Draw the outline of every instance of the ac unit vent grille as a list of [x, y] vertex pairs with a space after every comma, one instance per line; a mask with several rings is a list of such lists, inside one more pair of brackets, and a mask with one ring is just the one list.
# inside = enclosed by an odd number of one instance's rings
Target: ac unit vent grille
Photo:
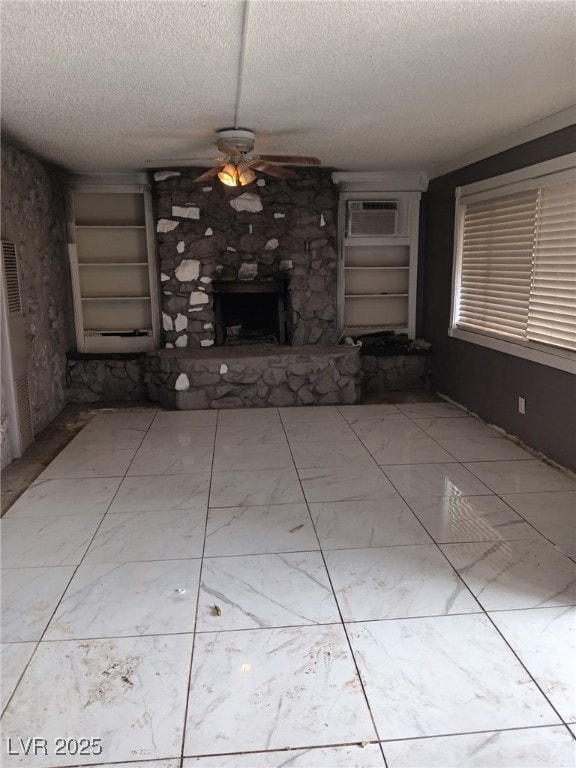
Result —
[[15, 383], [16, 397], [22, 452], [34, 441], [34, 435], [32, 423], [32, 418], [29, 387], [28, 377], [26, 374], [16, 379]]
[[6, 285], [8, 315], [13, 316], [22, 312], [20, 285], [15, 245], [12, 242], [2, 241], [2, 252]]
[[397, 231], [398, 201], [349, 201], [348, 206], [348, 217], [347, 236], [395, 236]]

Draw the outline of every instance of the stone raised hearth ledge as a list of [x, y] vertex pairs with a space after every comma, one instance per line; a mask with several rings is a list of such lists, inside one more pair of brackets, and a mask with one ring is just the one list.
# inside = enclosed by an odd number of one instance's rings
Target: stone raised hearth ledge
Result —
[[372, 394], [402, 390], [427, 389], [430, 385], [430, 355], [372, 357], [359, 354], [358, 347], [308, 345], [297, 347], [268, 345], [244, 347], [215, 347], [208, 349], [184, 349], [160, 350], [142, 355], [84, 356], [71, 358], [68, 363], [67, 380], [67, 395], [70, 402], [83, 403], [120, 400], [135, 401], [153, 400], [167, 407], [185, 409], [328, 403], [355, 403], [361, 398], [361, 392]]
[[145, 378], [149, 398], [165, 407], [174, 407], [181, 410], [211, 408], [264, 407], [316, 404], [348, 404], [357, 402], [360, 396], [360, 357], [358, 348], [313, 345], [285, 347], [263, 345], [246, 347], [222, 347], [198, 350], [162, 350], [146, 355], [147, 367]]

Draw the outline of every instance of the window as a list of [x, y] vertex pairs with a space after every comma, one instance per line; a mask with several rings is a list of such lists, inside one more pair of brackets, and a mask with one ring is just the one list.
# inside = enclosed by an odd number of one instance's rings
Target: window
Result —
[[[541, 174], [550, 164], [546, 163], [523, 171], [458, 189], [457, 196], [453, 315], [450, 332], [453, 336], [568, 370], [575, 370], [576, 352], [576, 178], [572, 168]], [[538, 172], [530, 179], [530, 170]]]

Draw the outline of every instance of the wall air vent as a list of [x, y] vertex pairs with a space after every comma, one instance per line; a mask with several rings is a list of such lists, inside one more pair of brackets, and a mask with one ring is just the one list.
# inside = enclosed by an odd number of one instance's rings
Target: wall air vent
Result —
[[14, 243], [6, 241], [2, 241], [2, 252], [6, 285], [6, 294], [8, 313], [9, 317], [22, 312], [20, 288], [16, 252]]
[[34, 440], [34, 434], [32, 422], [32, 417], [29, 386], [28, 376], [25, 374], [15, 380], [15, 386], [16, 402], [20, 434], [21, 450], [25, 450]]
[[13, 242], [1, 241], [1, 264], [2, 299], [1, 306], [1, 347], [2, 381], [5, 388], [4, 407], [7, 418], [6, 428], [12, 457], [18, 458], [34, 440], [32, 413], [28, 373], [28, 350], [22, 306], [17, 251]]
[[397, 232], [398, 216], [398, 200], [389, 201], [349, 201], [347, 213], [347, 237], [376, 236], [395, 236]]

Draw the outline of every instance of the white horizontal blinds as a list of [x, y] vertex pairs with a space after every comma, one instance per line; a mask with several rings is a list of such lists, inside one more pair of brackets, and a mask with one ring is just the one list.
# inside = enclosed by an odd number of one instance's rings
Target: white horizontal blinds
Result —
[[498, 335], [513, 339], [526, 339], [530, 289], [531, 285], [538, 195], [536, 190], [526, 190], [503, 196], [465, 204], [462, 239], [461, 276], [457, 326], [464, 329]]
[[576, 351], [576, 180], [543, 187], [540, 191], [533, 279], [529, 306], [528, 337], [531, 340]]

